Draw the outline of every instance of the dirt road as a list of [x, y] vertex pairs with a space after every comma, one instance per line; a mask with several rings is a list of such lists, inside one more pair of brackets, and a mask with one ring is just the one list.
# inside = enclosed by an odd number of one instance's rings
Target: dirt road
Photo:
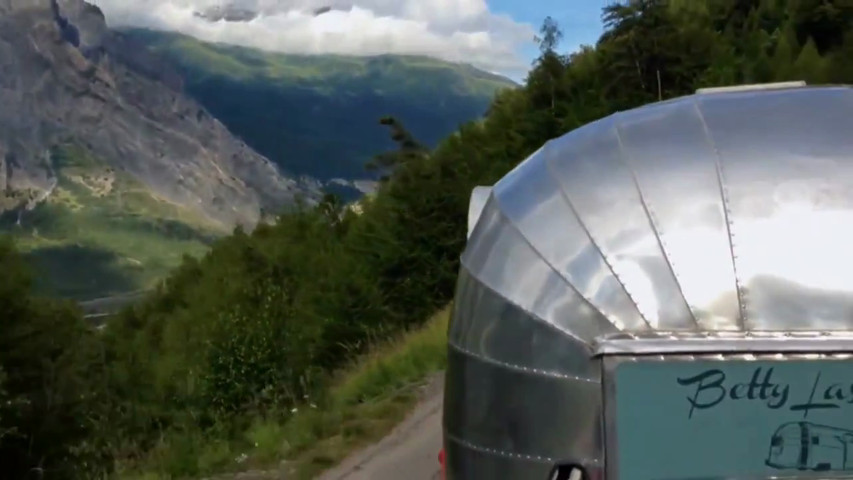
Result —
[[341, 463], [338, 467], [323, 474], [317, 480], [431, 480], [439, 478], [439, 465], [437, 457], [442, 442], [441, 416], [443, 384], [444, 375], [437, 375], [426, 385], [422, 400], [412, 413], [386, 437], [378, 443], [352, 455]]

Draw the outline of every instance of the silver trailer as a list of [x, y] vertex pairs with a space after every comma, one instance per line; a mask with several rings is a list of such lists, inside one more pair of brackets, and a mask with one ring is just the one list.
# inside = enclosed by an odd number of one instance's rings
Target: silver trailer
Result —
[[444, 406], [444, 450], [447, 480], [524, 480], [573, 478], [619, 480], [853, 477], [853, 120], [853, 89], [846, 87], [811, 87], [798, 83], [713, 89], [615, 114], [551, 140], [490, 188], [478, 188], [472, 196], [469, 240], [464, 252], [450, 328]]

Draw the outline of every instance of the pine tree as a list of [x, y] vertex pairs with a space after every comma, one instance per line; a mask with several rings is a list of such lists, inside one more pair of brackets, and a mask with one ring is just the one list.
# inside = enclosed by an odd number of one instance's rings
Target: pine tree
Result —
[[379, 124], [386, 126], [390, 129], [390, 137], [398, 146], [397, 150], [381, 153], [375, 156], [365, 167], [370, 171], [376, 171], [380, 172], [382, 181], [387, 181], [390, 177], [391, 173], [397, 168], [415, 159], [422, 159], [428, 154], [428, 150], [423, 144], [416, 140], [408, 130], [396, 118], [388, 116], [380, 119]]
[[777, 40], [773, 55], [770, 61], [773, 71], [773, 76], [775, 80], [780, 81], [796, 80], [797, 73], [792, 66], [798, 53], [798, 46], [792, 25], [789, 22], [782, 30], [775, 33]]
[[806, 81], [811, 84], [816, 84], [825, 83], [827, 79], [826, 68], [826, 63], [820, 54], [813, 39], [809, 37], [806, 43], [801, 50], [793, 66], [793, 70], [798, 78]]
[[560, 89], [565, 71], [564, 58], [559, 55], [556, 50], [563, 35], [556, 21], [547, 16], [540, 28], [540, 35], [534, 39], [539, 43], [540, 55], [533, 63], [534, 67], [527, 78], [527, 88], [533, 108], [538, 110], [542, 113], [536, 127], [542, 129], [544, 135], [549, 138], [559, 134], [559, 126], [563, 115], [558, 99], [561, 95]]

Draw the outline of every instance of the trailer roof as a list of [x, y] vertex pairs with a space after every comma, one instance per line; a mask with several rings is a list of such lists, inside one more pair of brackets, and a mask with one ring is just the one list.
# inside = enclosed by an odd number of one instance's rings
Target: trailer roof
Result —
[[847, 86], [806, 87], [796, 84], [764, 89], [709, 90], [605, 117], [551, 141], [494, 185], [461, 260], [466, 276], [503, 299], [506, 305], [526, 311], [531, 321], [541, 322], [591, 346], [596, 338], [622, 332], [853, 331], [853, 107], [853, 91]]

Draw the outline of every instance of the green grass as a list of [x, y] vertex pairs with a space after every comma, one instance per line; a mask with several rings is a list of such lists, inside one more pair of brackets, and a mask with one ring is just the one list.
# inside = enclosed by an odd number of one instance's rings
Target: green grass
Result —
[[52, 161], [59, 182], [51, 195], [32, 210], [24, 213], [21, 224], [16, 224], [17, 214], [9, 213], [0, 218], [0, 232], [11, 234], [19, 247], [35, 267], [40, 293], [78, 299], [86, 299], [150, 287], [178, 265], [185, 254], [196, 256], [204, 253], [213, 239], [227, 232], [190, 211], [160, 198], [128, 175], [116, 171], [75, 145], [64, 145], [53, 150]]
[[449, 306], [437, 314], [423, 326], [377, 346], [338, 375], [323, 400], [308, 399], [283, 422], [272, 417], [254, 419], [239, 437], [228, 440], [195, 432], [186, 432], [167, 436], [162, 443], [147, 459], [145, 466], [120, 473], [119, 478], [131, 480], [161, 480], [180, 477], [182, 472], [188, 478], [219, 473], [253, 470], [286, 470], [288, 479], [310, 479], [343, 460], [347, 455], [384, 437], [402, 420], [419, 399], [419, 389], [430, 376], [444, 369], [446, 365], [446, 335], [450, 312]]

